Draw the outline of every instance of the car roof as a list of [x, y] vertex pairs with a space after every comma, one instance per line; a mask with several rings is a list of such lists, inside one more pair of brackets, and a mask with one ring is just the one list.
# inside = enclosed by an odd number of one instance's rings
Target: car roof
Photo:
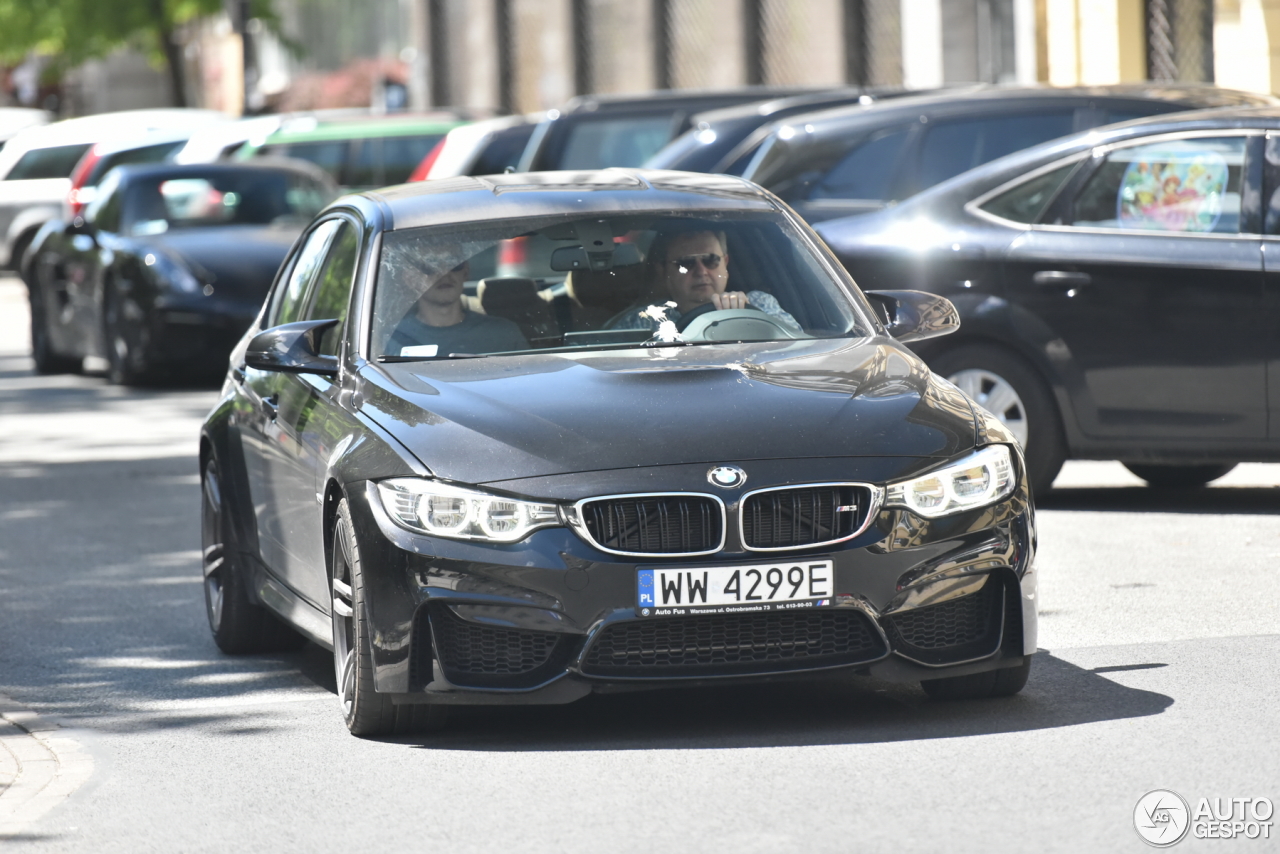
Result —
[[557, 111], [560, 116], [602, 112], [653, 111], [676, 110], [687, 108], [711, 109], [713, 104], [729, 105], [827, 91], [819, 87], [792, 87], [748, 86], [721, 90], [657, 90], [640, 94], [581, 95], [573, 98]]
[[1007, 86], [977, 87], [957, 92], [940, 92], [882, 100], [866, 105], [850, 105], [793, 116], [790, 122], [810, 124], [817, 135], [827, 132], [842, 133], [847, 126], [865, 123], [894, 123], [922, 110], [931, 113], [965, 113], [988, 105], [1002, 112], [1040, 106], [1051, 106], [1054, 102], [1067, 100], [1138, 101], [1158, 101], [1180, 105], [1188, 110], [1200, 108], [1218, 108], [1280, 104], [1276, 99], [1270, 96], [1200, 84], [1179, 84], [1135, 83], [1100, 86], [1058, 87], [1042, 86]]
[[612, 168], [600, 170], [522, 173], [473, 177], [459, 177], [407, 184], [346, 196], [332, 204], [367, 208], [371, 203], [382, 210], [386, 230], [437, 225], [574, 213], [649, 213], [696, 211], [775, 211], [779, 209], [772, 196], [750, 182], [729, 176], [667, 171]]
[[467, 122], [453, 114], [434, 113], [432, 114], [375, 118], [365, 117], [331, 120], [321, 120], [306, 118], [287, 122], [267, 136], [263, 144], [267, 145], [291, 142], [327, 141], [427, 134], [442, 134]]

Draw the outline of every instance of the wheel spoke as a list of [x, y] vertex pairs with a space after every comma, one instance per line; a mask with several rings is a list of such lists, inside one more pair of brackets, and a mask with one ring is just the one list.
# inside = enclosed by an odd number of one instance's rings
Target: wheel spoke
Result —
[[984, 403], [986, 408], [1006, 423], [1011, 419], [1022, 420], [1021, 402], [1016, 393], [1009, 384], [1002, 382], [993, 386]]

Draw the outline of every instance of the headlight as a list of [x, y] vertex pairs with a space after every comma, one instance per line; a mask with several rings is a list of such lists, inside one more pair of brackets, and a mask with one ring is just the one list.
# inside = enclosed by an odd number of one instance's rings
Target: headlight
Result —
[[378, 482], [377, 486], [384, 507], [389, 515], [402, 526], [414, 531], [442, 537], [509, 543], [521, 540], [536, 529], [561, 524], [556, 504], [538, 503], [494, 495], [433, 481], [413, 478], [400, 478]]
[[183, 264], [162, 252], [156, 251], [147, 253], [144, 258], [145, 265], [154, 268], [159, 278], [180, 292], [191, 293], [198, 293], [201, 289], [201, 284], [191, 272]]
[[922, 516], [934, 518], [984, 506], [1007, 497], [1016, 487], [1016, 478], [1009, 447], [1004, 445], [992, 445], [956, 462], [911, 480], [889, 485], [886, 491], [885, 505], [906, 507]]

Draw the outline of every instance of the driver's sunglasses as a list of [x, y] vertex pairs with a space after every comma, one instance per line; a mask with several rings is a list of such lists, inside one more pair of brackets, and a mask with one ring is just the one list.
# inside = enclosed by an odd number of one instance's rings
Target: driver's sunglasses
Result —
[[691, 270], [695, 263], [701, 263], [704, 268], [708, 270], [713, 270], [718, 269], [723, 259], [721, 255], [714, 253], [699, 254], [681, 257], [669, 262], [684, 271]]

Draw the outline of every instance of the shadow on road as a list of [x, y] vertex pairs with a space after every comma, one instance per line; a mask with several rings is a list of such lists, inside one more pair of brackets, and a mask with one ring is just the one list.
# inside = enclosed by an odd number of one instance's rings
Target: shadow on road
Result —
[[591, 696], [570, 706], [457, 708], [446, 731], [428, 736], [394, 741], [433, 750], [496, 751], [559, 751], [753, 748], [895, 742], [1031, 731], [1160, 714], [1175, 701], [1162, 694], [1129, 688], [1041, 651], [1036, 657], [1031, 680], [1023, 693], [1011, 698], [961, 702], [933, 702], [915, 685], [897, 685], [851, 676], [751, 687], [696, 688]]
[[1165, 513], [1274, 515], [1280, 512], [1280, 489], [1263, 487], [1209, 487], [1181, 490], [1132, 487], [1056, 488], [1036, 501], [1037, 509], [1079, 511], [1158, 512]]

